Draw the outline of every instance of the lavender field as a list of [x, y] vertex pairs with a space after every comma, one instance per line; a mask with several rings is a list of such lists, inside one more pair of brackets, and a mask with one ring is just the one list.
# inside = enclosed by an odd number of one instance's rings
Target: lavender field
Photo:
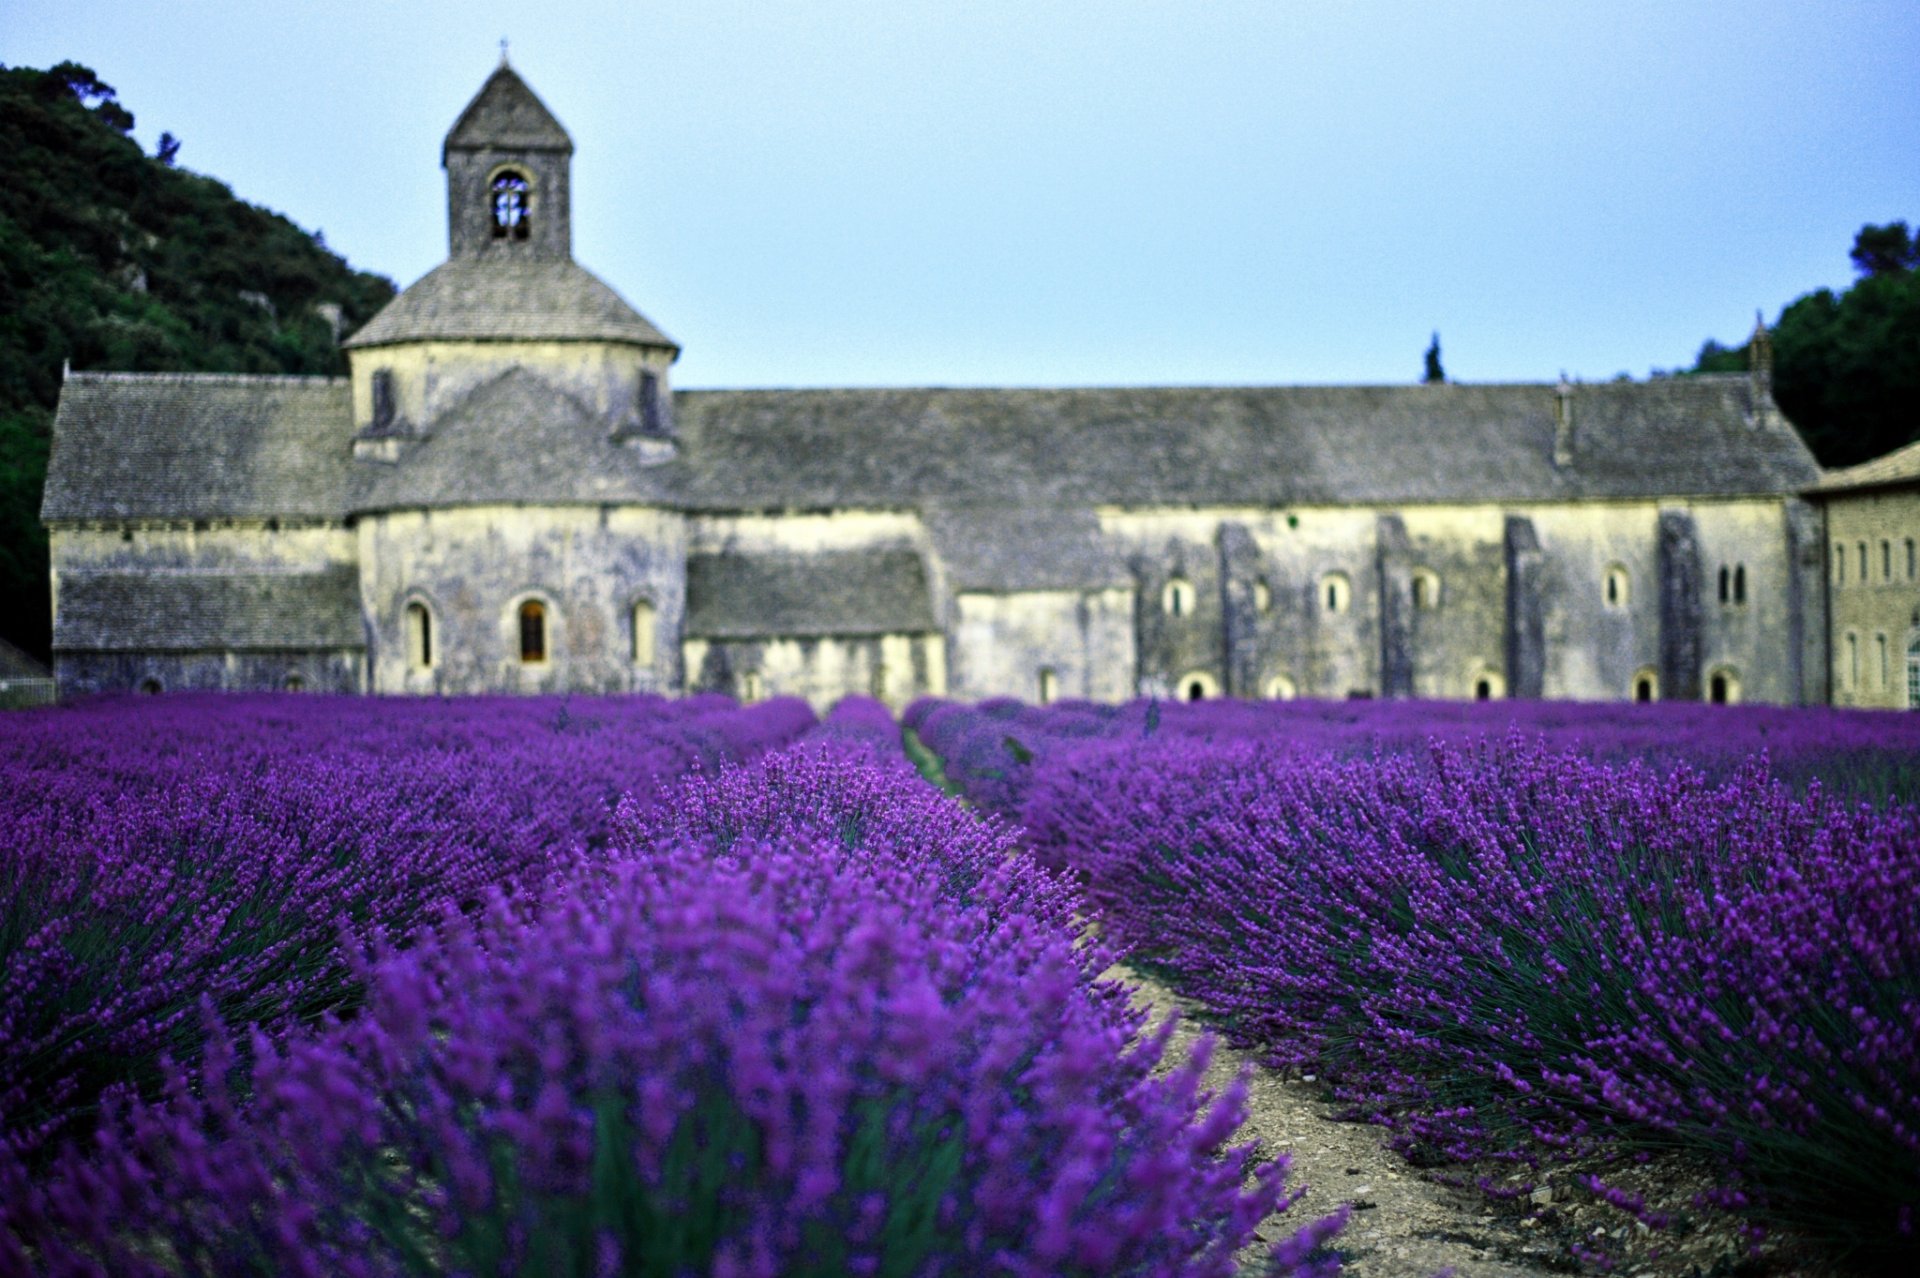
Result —
[[[1694, 706], [1314, 704], [952, 705], [926, 700], [903, 717], [922, 759], [979, 807], [1018, 823], [1041, 863], [1073, 874], [1099, 912], [1103, 939], [1201, 1005], [1235, 1044], [1256, 1047], [1270, 1066], [1323, 1080], [1352, 1117], [1382, 1125], [1412, 1162], [1478, 1177], [1489, 1194], [1520, 1201], [1557, 1166], [1677, 1155], [1711, 1167], [1715, 1184], [1693, 1205], [1739, 1209], [1757, 1229], [1785, 1225], [1846, 1271], [1911, 1272], [1920, 1189], [1920, 717]], [[1658, 1231], [1685, 1223], [1589, 1171], [1583, 1187]], [[1575, 1247], [1576, 1257], [1605, 1268], [1605, 1249]]]
[[[1048, 1274], [1227, 1275], [1287, 1196], [1283, 1164], [1235, 1143], [1245, 1092], [1203, 1093], [1206, 1054], [1163, 1061], [1167, 1041], [1102, 974], [1116, 954], [1086, 933], [1079, 886], [920, 780], [901, 751], [899, 728], [876, 702], [846, 702], [822, 723], [799, 701], [740, 708], [723, 699], [381, 701], [286, 696], [103, 700], [0, 718], [0, 1274]], [[1327, 1272], [1334, 1216], [1259, 1248], [1268, 1273]]]
[[[878, 703], [850, 699], [822, 721], [798, 700], [741, 707], [723, 698], [393, 700], [190, 696], [97, 700], [0, 719], [0, 1274], [1183, 1274], [1330, 1273], [1341, 1257], [1343, 1216], [1270, 1224], [1290, 1197], [1284, 1158], [1239, 1142], [1246, 1085], [1206, 1094], [1207, 1046], [1177, 1057], [1107, 973], [1118, 960], [1165, 980], [1271, 1068], [1320, 1079], [1350, 1117], [1377, 1124], [1411, 1162], [1519, 1202], [1562, 1167], [1578, 1167], [1583, 1192], [1662, 1232], [1687, 1224], [1596, 1168], [1680, 1155], [1713, 1172], [1696, 1205], [1809, 1239], [1842, 1271], [1898, 1271], [1920, 1243], [1920, 722], [1889, 716], [1693, 706], [916, 703], [898, 725]], [[1606, 1269], [1606, 1246], [1575, 1243], [1567, 1263]]]

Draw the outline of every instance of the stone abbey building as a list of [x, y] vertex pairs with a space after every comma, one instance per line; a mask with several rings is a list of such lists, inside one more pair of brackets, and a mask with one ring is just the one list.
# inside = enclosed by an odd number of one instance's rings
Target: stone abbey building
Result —
[[347, 341], [349, 378], [71, 373], [61, 396], [43, 512], [54, 556], [55, 668], [62, 691], [293, 688], [391, 693], [726, 690], [743, 697], [872, 693], [897, 706], [916, 696], [1127, 699], [1136, 695], [1754, 700], [1803, 704], [1828, 700], [1827, 559], [1820, 509], [1800, 497], [1822, 474], [1771, 398], [1766, 374], [1590, 384], [1074, 389], [670, 390], [676, 343], [570, 256], [569, 136], [504, 63], [445, 138], [450, 255]]

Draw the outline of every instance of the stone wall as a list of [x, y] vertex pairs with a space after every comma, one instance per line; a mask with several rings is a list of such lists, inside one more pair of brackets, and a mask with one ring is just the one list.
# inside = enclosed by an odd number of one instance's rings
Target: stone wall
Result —
[[364, 655], [360, 650], [339, 649], [330, 651], [242, 652], [152, 652], [128, 651], [55, 654], [55, 673], [61, 697], [106, 692], [259, 691], [295, 691], [351, 693], [365, 692]]
[[[1920, 488], [1834, 493], [1825, 499], [1827, 542], [1825, 584], [1830, 605], [1832, 698], [1835, 705], [1900, 709], [1910, 708], [1907, 667], [1911, 650], [1920, 640]], [[1866, 574], [1861, 573], [1861, 547], [1865, 546]]]
[[954, 599], [949, 632], [951, 695], [968, 701], [1006, 695], [1030, 702], [1041, 701], [1041, 671], [1052, 671], [1054, 697], [1116, 702], [1130, 699], [1136, 691], [1134, 598], [1132, 590], [1114, 588], [1090, 591], [963, 592]]
[[[673, 691], [683, 686], [680, 640], [684, 610], [685, 520], [676, 514], [635, 507], [546, 507], [493, 506], [366, 516], [358, 525], [363, 607], [370, 640], [372, 691], [409, 693]], [[530, 599], [546, 607], [546, 661], [520, 660], [518, 608]], [[436, 631], [432, 666], [411, 662], [405, 609], [417, 601], [429, 609]], [[635, 604], [650, 603], [655, 631], [650, 664], [636, 664], [633, 628]]]

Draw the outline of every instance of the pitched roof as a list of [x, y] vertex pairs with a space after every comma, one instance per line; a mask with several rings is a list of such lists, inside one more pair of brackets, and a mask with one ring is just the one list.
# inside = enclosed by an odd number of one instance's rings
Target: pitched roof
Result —
[[427, 438], [411, 446], [398, 464], [363, 467], [364, 485], [354, 500], [354, 508], [367, 510], [497, 503], [625, 503], [670, 504], [673, 496], [659, 467], [644, 465], [641, 452], [612, 439], [613, 424], [561, 389], [523, 368], [513, 367], [477, 387], [461, 401], [427, 425]]
[[1755, 413], [1750, 380], [1740, 375], [1576, 386], [1570, 395], [1576, 440], [1572, 465], [1553, 465], [1555, 392], [1551, 385], [993, 390], [806, 390], [677, 392], [678, 457], [657, 466], [610, 438], [614, 426], [525, 369], [511, 369], [426, 427], [429, 437], [391, 466], [352, 460], [349, 388], [344, 380], [193, 375], [73, 374], [62, 392], [43, 511], [44, 519], [341, 516], [351, 511], [496, 502], [636, 502], [701, 511], [866, 508], [947, 511], [940, 552], [967, 578], [984, 582], [1053, 581], [1043, 563], [1020, 568], [1007, 545], [965, 542], [999, 527], [1027, 527], [1068, 557], [1082, 554], [1082, 534], [1042, 516], [1105, 506], [1279, 506], [1330, 503], [1498, 502], [1778, 494], [1806, 490], [1822, 473], [1791, 427], [1765, 404]]
[[1920, 483], [1920, 442], [1916, 442], [1855, 466], [1830, 471], [1816, 484], [1808, 490], [1819, 495], [1860, 489]]
[[365, 647], [359, 605], [358, 569], [350, 565], [315, 573], [266, 573], [220, 574], [137, 572], [69, 572], [60, 574], [53, 646], [57, 651], [99, 649], [185, 651], [335, 649]]
[[684, 392], [675, 398], [682, 443], [679, 497], [690, 508], [824, 508], [843, 505], [1064, 508], [1110, 505], [1258, 505], [1514, 501], [1795, 492], [1820, 474], [1810, 454], [1785, 419], [1754, 401], [1750, 379], [1739, 375], [1575, 386], [1570, 396], [1576, 441], [1572, 465], [1554, 466], [1555, 390], [1550, 384], [1020, 390], [909, 389]]
[[352, 465], [350, 387], [346, 379], [194, 374], [73, 373], [65, 380], [57, 412], [42, 511], [42, 519], [338, 517], [344, 513]]
[[551, 150], [571, 152], [573, 148], [569, 135], [538, 97], [503, 60], [455, 121], [443, 144], [443, 163], [446, 151], [456, 148], [493, 148], [505, 150]]
[[44, 679], [51, 676], [47, 667], [7, 640], [0, 638], [0, 680]]
[[693, 638], [726, 639], [926, 633], [936, 630], [924, 562], [918, 553], [905, 547], [796, 554], [696, 553], [688, 556], [686, 635]]
[[594, 275], [567, 257], [512, 259], [461, 257], [443, 263], [390, 301], [375, 317], [342, 344], [349, 349], [425, 340], [516, 341], [610, 341], [679, 350], [678, 345]]
[[1101, 535], [1098, 519], [1093, 510], [997, 506], [929, 509], [925, 516], [950, 588], [957, 591], [1081, 590], [1132, 584], [1132, 580], [1116, 544]]

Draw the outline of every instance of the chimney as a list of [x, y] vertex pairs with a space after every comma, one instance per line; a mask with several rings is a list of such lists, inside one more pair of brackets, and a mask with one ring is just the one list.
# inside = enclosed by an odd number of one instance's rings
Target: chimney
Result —
[[1757, 425], [1772, 409], [1773, 364], [1774, 360], [1772, 343], [1761, 312], [1756, 311], [1756, 323], [1748, 345], [1750, 386], [1753, 405], [1751, 424]]
[[1573, 388], [1563, 371], [1555, 391], [1555, 429], [1553, 461], [1556, 468], [1566, 468], [1574, 462], [1575, 442], [1572, 394]]

